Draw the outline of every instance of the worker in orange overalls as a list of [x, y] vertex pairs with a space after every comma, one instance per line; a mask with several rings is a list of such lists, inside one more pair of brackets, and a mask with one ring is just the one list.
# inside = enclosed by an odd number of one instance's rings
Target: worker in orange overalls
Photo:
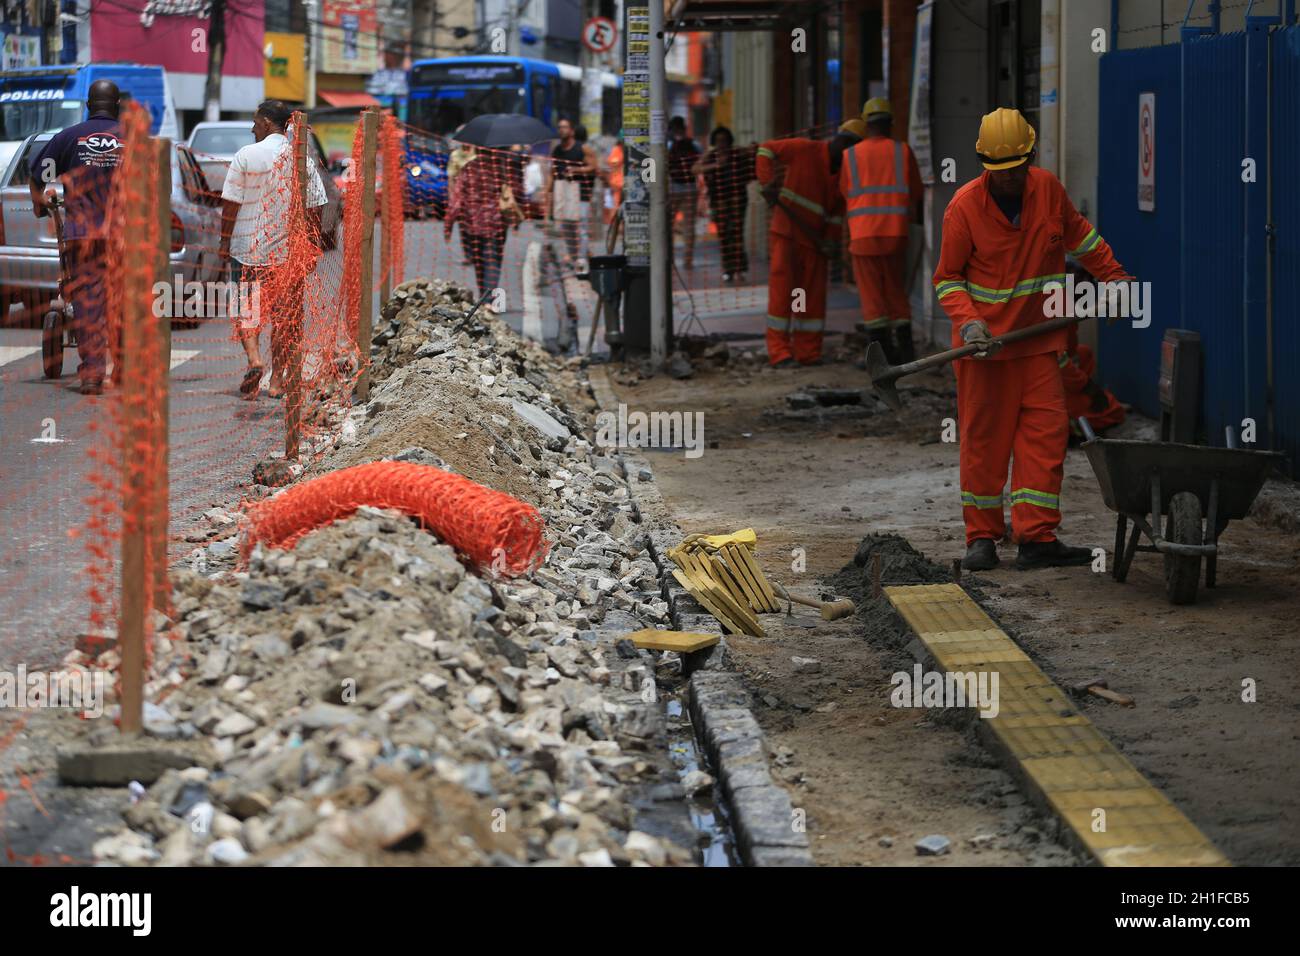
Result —
[[911, 331], [911, 312], [905, 282], [909, 221], [920, 222], [923, 191], [918, 164], [908, 144], [892, 139], [892, 112], [888, 99], [872, 98], [863, 107], [866, 137], [848, 151], [840, 172], [840, 189], [845, 201], [853, 268], [862, 308], [862, 326], [871, 341], [880, 342], [891, 365], [913, 360], [915, 355]]
[[1064, 282], [1067, 251], [1103, 282], [1131, 279], [1092, 225], [1076, 211], [1060, 181], [1048, 171], [1031, 166], [1037, 134], [1017, 110], [1002, 108], [983, 116], [976, 148], [986, 172], [957, 191], [945, 213], [939, 262], [933, 278], [937, 298], [952, 321], [954, 347], [972, 343], [985, 347], [974, 356], [953, 363], [957, 377], [960, 438], [960, 479], [967, 547], [962, 566], [969, 570], [989, 570], [999, 563], [995, 542], [1005, 534], [1003, 505], [1008, 466], [1012, 461], [1010, 500], [1020, 568], [1089, 564], [1091, 549], [1064, 545], [1055, 535], [1060, 520], [1059, 499], [1068, 434], [1065, 395], [1057, 357], [1068, 345], [1064, 329], [997, 348], [991, 338], [1046, 321], [1043, 285]]
[[1077, 327], [1072, 325], [1068, 330], [1068, 345], [1058, 358], [1064, 390], [1067, 412], [1072, 433], [1082, 435], [1076, 421], [1083, 416], [1096, 432], [1122, 423], [1126, 417], [1125, 409], [1109, 391], [1095, 381], [1096, 360], [1092, 350], [1086, 345], [1078, 342]]
[[820, 364], [825, 321], [828, 259], [837, 254], [842, 222], [843, 200], [837, 185], [843, 151], [861, 140], [866, 131], [861, 119], [845, 121], [830, 142], [799, 138], [766, 141], [758, 147], [755, 172], [765, 198], [773, 208], [769, 230], [769, 278], [766, 341], [770, 365], [777, 368]]

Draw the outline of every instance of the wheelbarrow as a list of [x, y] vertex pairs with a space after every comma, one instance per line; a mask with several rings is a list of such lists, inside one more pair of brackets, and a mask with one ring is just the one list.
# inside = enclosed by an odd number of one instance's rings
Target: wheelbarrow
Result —
[[[1117, 582], [1125, 581], [1137, 550], [1163, 554], [1167, 597], [1172, 604], [1190, 604], [1196, 601], [1202, 557], [1205, 561], [1205, 587], [1215, 587], [1219, 537], [1230, 521], [1244, 518], [1272, 468], [1285, 458], [1280, 452], [1237, 449], [1229, 428], [1227, 448], [1172, 443], [1097, 438], [1085, 418], [1077, 419], [1087, 440], [1082, 446], [1097, 477], [1106, 506], [1118, 514], [1112, 575]], [[1142, 534], [1151, 541], [1150, 545], [1139, 544]], [[1160, 518], [1165, 518], [1163, 534], [1160, 530]]]
[[62, 375], [64, 349], [76, 349], [74, 309], [70, 293], [73, 282], [68, 270], [67, 254], [64, 241], [63, 198], [57, 194], [47, 200], [52, 215], [58, 247], [59, 273], [58, 294], [50, 305], [42, 320], [42, 355], [44, 375], [48, 378], [58, 378]]

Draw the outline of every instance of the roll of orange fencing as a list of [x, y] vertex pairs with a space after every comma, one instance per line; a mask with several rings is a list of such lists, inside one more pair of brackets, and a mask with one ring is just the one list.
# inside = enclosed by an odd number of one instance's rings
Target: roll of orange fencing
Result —
[[482, 486], [467, 478], [427, 465], [406, 462], [380, 461], [336, 471], [292, 487], [249, 509], [251, 527], [245, 543], [246, 550], [259, 542], [275, 548], [292, 548], [303, 535], [353, 514], [361, 505], [396, 509], [411, 516], [479, 566], [514, 576], [532, 569], [542, 562], [548, 547], [543, 539], [544, 521], [535, 508], [504, 493]]

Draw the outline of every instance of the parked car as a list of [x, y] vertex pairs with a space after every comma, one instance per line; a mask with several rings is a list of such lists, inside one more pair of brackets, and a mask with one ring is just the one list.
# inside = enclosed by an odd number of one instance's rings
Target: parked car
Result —
[[[29, 163], [54, 133], [40, 133], [24, 140], [0, 179], [0, 317], [7, 316], [12, 299], [18, 298], [27, 308], [27, 319], [37, 321], [58, 292], [59, 266], [57, 241], [52, 217], [36, 218], [33, 214], [29, 183]], [[223, 281], [225, 268], [218, 254], [221, 218], [220, 197], [208, 189], [203, 173], [190, 150], [182, 144], [173, 145], [171, 158], [171, 275], [180, 275], [183, 282]]]
[[406, 216], [413, 218], [423, 218], [427, 216], [442, 218], [449, 200], [447, 167], [450, 151], [448, 144], [443, 138], [417, 134], [408, 130], [403, 142], [403, 164], [405, 172], [405, 186], [404, 211]]
[[[220, 194], [231, 163], [238, 150], [255, 142], [251, 121], [198, 122], [192, 130], [186, 144], [193, 153], [203, 171], [211, 190]], [[313, 131], [311, 138], [312, 148], [325, 189], [327, 201], [321, 215], [322, 233], [326, 250], [334, 248], [337, 240], [337, 231], [341, 218], [341, 193], [330, 172], [321, 143]]]

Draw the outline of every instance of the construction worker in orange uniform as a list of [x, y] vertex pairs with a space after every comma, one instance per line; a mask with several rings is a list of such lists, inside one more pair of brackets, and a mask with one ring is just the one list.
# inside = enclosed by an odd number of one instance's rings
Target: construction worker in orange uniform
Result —
[[1004, 536], [1004, 491], [1010, 461], [1012, 522], [1019, 547], [1016, 564], [1022, 568], [1089, 564], [1091, 549], [1064, 545], [1055, 535], [1060, 520], [1059, 499], [1068, 434], [1066, 403], [1058, 357], [1067, 347], [1067, 334], [1063, 329], [998, 348], [991, 338], [1046, 321], [1044, 284], [1064, 282], [1067, 251], [1102, 281], [1131, 280], [1092, 225], [1076, 211], [1060, 181], [1049, 172], [1031, 165], [1037, 135], [1018, 110], [1001, 108], [983, 117], [975, 150], [987, 171], [959, 189], [945, 211], [939, 263], [933, 278], [937, 298], [952, 321], [954, 348], [967, 343], [986, 346], [974, 356], [953, 363], [957, 378], [960, 437], [960, 479], [967, 547], [962, 567], [975, 571], [992, 569], [999, 561], [995, 543]]
[[1082, 432], [1076, 422], [1082, 416], [1096, 432], [1122, 423], [1126, 417], [1125, 409], [1112, 394], [1095, 380], [1096, 361], [1092, 350], [1086, 345], [1078, 342], [1077, 327], [1072, 325], [1067, 331], [1068, 341], [1066, 349], [1058, 358], [1065, 395], [1067, 413], [1072, 433], [1082, 436]]
[[892, 110], [887, 99], [873, 98], [864, 105], [865, 139], [847, 151], [840, 173], [840, 190], [846, 201], [846, 215], [854, 273], [862, 308], [862, 326], [871, 341], [879, 341], [892, 365], [912, 360], [915, 356], [911, 330], [911, 312], [905, 285], [909, 221], [920, 222], [923, 191], [918, 164], [908, 144], [892, 139]]
[[837, 254], [843, 219], [843, 200], [838, 188], [838, 175], [844, 150], [862, 140], [866, 127], [858, 118], [844, 122], [830, 142], [801, 138], [769, 140], [758, 147], [755, 172], [764, 196], [773, 207], [769, 231], [769, 278], [766, 341], [770, 365], [777, 368], [820, 364], [826, 307], [828, 260]]

